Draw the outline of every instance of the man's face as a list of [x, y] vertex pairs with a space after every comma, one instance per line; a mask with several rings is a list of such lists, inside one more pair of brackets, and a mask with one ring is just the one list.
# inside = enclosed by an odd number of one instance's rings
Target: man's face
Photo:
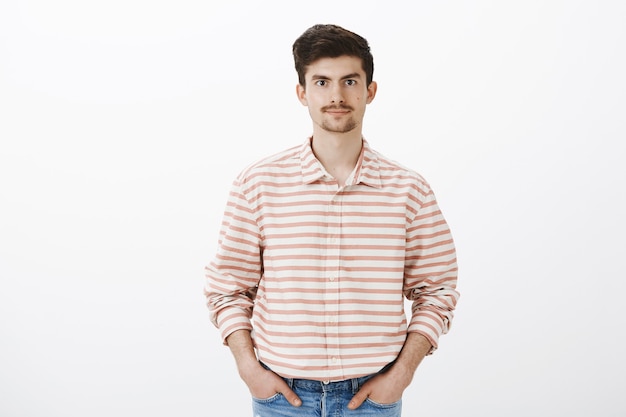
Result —
[[342, 56], [335, 58], [322, 58], [309, 65], [305, 74], [305, 87], [298, 85], [297, 90], [299, 100], [309, 108], [309, 112], [314, 124], [325, 131], [339, 133], [346, 133], [361, 127], [366, 107], [374, 98], [376, 91], [376, 82], [371, 82], [370, 86], [366, 86], [366, 77], [360, 58], [349, 56]]

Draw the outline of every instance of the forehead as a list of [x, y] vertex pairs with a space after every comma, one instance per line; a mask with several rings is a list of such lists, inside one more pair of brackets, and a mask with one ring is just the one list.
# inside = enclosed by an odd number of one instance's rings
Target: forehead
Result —
[[349, 74], [358, 74], [365, 79], [365, 72], [362, 67], [362, 62], [361, 58], [352, 56], [339, 56], [341, 57], [329, 58], [327, 57], [318, 59], [310, 64], [307, 68], [305, 75], [305, 79], [312, 79], [313, 77], [340, 78]]

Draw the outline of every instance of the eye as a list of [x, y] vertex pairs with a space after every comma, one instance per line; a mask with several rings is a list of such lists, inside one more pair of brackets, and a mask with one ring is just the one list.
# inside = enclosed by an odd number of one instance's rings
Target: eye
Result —
[[327, 81], [325, 80], [317, 80], [315, 83], [315, 85], [322, 87], [326, 85], [327, 83]]
[[349, 79], [345, 81], [346, 85], [351, 86], [353, 86], [357, 84], [357, 81], [352, 79]]

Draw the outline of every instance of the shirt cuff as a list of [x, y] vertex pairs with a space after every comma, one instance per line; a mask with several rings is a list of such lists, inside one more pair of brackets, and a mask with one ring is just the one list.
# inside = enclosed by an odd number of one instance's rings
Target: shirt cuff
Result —
[[249, 317], [246, 311], [244, 311], [238, 308], [230, 308], [221, 311], [215, 321], [223, 341], [224, 345], [227, 345], [226, 340], [229, 335], [238, 330], [247, 330], [252, 331], [252, 325]]

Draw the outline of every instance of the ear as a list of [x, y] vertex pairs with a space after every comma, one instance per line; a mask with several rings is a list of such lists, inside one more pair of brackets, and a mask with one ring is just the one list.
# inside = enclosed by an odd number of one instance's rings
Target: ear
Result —
[[377, 83], [373, 80], [367, 88], [367, 99], [366, 103], [369, 104], [372, 102], [375, 97], [377, 90]]
[[304, 106], [308, 106], [308, 102], [306, 98], [306, 92], [305, 87], [298, 83], [296, 86], [296, 90], [297, 96], [299, 100]]

